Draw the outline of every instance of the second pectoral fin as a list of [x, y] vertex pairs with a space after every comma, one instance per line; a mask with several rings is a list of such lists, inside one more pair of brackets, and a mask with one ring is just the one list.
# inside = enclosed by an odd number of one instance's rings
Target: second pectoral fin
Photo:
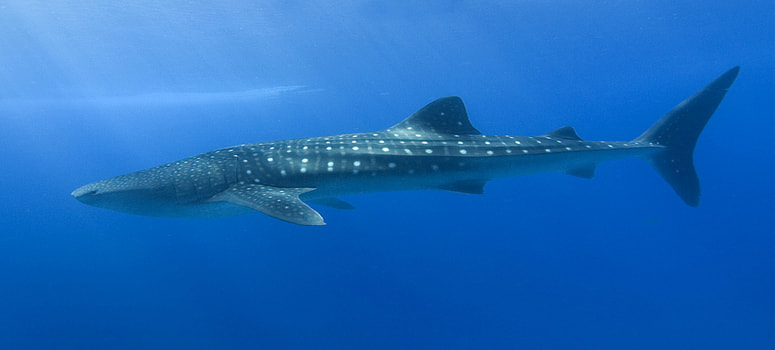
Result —
[[343, 209], [348, 210], [355, 209], [355, 207], [349, 203], [337, 198], [331, 197], [326, 198], [322, 198], [310, 200], [311, 203], [325, 206], [337, 209]]
[[489, 180], [474, 179], [472, 180], [463, 180], [454, 182], [437, 187], [443, 190], [462, 193], [471, 194], [484, 194], [484, 187]]

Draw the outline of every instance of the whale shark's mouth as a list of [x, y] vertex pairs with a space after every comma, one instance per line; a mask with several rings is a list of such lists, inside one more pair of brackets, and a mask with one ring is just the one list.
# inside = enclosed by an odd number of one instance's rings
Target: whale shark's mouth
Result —
[[95, 196], [98, 192], [98, 190], [89, 185], [85, 185], [71, 192], [71, 195], [76, 199], [81, 200], [87, 197]]

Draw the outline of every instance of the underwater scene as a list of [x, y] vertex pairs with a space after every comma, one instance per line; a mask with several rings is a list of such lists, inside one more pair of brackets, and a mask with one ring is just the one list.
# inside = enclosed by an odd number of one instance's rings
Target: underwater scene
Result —
[[772, 349], [775, 345], [775, 6], [772, 1], [425, 1], [163, 1], [10, 1], [0, 3], [0, 188], [0, 349]]

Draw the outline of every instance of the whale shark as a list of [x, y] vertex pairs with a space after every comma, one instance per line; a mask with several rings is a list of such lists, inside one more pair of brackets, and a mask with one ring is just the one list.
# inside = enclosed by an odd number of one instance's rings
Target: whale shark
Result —
[[343, 209], [353, 209], [350, 204], [338, 198], [343, 195], [400, 190], [442, 190], [481, 195], [487, 182], [495, 178], [557, 172], [584, 178], [593, 178], [598, 163], [635, 156], [648, 162], [687, 205], [699, 206], [700, 187], [693, 161], [693, 153], [698, 137], [738, 75], [739, 67], [734, 67], [676, 106], [638, 137], [629, 141], [584, 141], [572, 127], [565, 126], [540, 136], [484, 135], [472, 125], [462, 100], [454, 96], [437, 99], [394, 126], [380, 131], [246, 144], [223, 148], [155, 167], [87, 184], [72, 192], [72, 196], [83, 203], [120, 212], [148, 216], [186, 218], [216, 218], [257, 212], [298, 225], [324, 225], [324, 219], [309, 203]]

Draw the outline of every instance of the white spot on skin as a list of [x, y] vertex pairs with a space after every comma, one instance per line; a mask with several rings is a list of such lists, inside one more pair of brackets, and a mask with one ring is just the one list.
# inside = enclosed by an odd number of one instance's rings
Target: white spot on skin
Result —
[[361, 162], [359, 161], [355, 161], [354, 160], [353, 165], [357, 167], [361, 165]]
[[382, 144], [386, 143], [385, 142], [384, 140], [379, 140], [378, 142]]
[[527, 150], [523, 150], [523, 154], [524, 153], [526, 154], [530, 152]]
[[326, 149], [326, 150], [330, 150], [328, 151], [332, 150], [332, 147], [331, 146], [327, 146]]
[[519, 141], [515, 141], [515, 144], [521, 144], [521, 142]]
[[309, 159], [305, 158], [301, 160], [302, 163], [306, 163], [309, 161], [307, 160]]
[[566, 147], [564, 148], [568, 151], [571, 151], [573, 149], [570, 147]]
[[434, 153], [433, 152], [433, 150], [431, 149], [425, 149], [425, 153], [430, 154]]
[[329, 161], [327, 164], [328, 167], [332, 167], [334, 166], [334, 162], [333, 161]]
[[409, 149], [404, 149], [405, 153], [410, 154], [410, 155], [413, 154], [411, 150]]
[[465, 143], [462, 141], [458, 141], [457, 144], [462, 145]]
[[306, 173], [307, 169], [303, 167], [301, 169], [300, 167], [300, 172], [302, 173]]
[[358, 151], [359, 149], [359, 147], [355, 146], [353, 146], [352, 149], [354, 151]]
[[492, 155], [495, 153], [493, 151], [489, 150], [486, 152], [488, 155]]
[[253, 174], [252, 173], [252, 171], [250, 170], [246, 170], [246, 174], [249, 175]]
[[286, 176], [287, 174], [288, 173], [284, 170], [281, 170], [280, 172], [281, 176]]
[[461, 149], [460, 151], [459, 149], [460, 154], [464, 154], [463, 155], [467, 154], [467, 151], [465, 149]]
[[614, 148], [614, 146], [612, 145], [608, 145], [609, 148]]
[[385, 152], [389, 152], [389, 148], [387, 147], [385, 147], [381, 149], [383, 150], [381, 151]]
[[268, 158], [267, 159], [268, 162], [272, 162], [275, 160], [271, 157], [270, 157]]
[[550, 151], [551, 153], [551, 150], [547, 148], [546, 150], [545, 148], [545, 152], [549, 153]]

